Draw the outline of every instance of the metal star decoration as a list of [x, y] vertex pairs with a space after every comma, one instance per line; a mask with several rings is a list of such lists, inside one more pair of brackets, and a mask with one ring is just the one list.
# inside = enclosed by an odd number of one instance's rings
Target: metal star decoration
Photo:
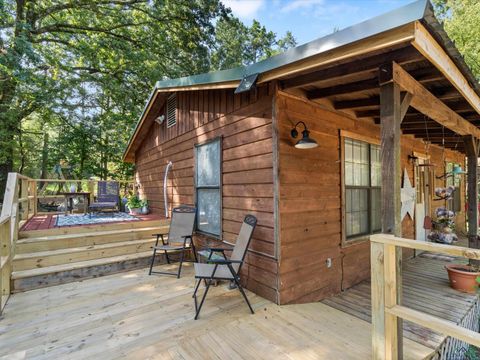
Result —
[[410, 216], [412, 220], [414, 216], [415, 205], [416, 199], [416, 192], [414, 187], [412, 187], [406, 168], [404, 170], [403, 182], [403, 186], [401, 190], [401, 219], [403, 219], [408, 212]]

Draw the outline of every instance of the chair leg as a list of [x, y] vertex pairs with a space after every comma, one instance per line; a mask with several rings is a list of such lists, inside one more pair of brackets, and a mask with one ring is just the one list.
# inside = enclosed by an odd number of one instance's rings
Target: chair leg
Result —
[[192, 298], [195, 298], [196, 296], [196, 294], [201, 283], [201, 279], [198, 279], [198, 283], [197, 281], [196, 283], [193, 295], [192, 294]]
[[212, 279], [209, 279], [208, 283], [202, 298], [199, 306], [197, 310], [196, 309], [196, 314], [194, 319], [197, 320], [202, 307], [206, 297], [209, 289], [212, 282]]
[[194, 259], [197, 264], [198, 262], [198, 260], [195, 247], [193, 243], [193, 241], [192, 239], [191, 246], [191, 250], [193, 253]]
[[254, 314], [254, 311], [244, 291], [237, 278], [235, 274], [233, 274], [234, 276], [234, 281], [236, 285], [246, 302], [252, 314]]
[[153, 252], [153, 253], [150, 265], [149, 274], [150, 276], [152, 273], [152, 271], [154, 263], [156, 253], [156, 249], [154, 247]]
[[180, 278], [181, 271], [183, 263], [184, 257], [185, 249], [182, 249], [180, 256], [180, 259], [178, 271], [177, 278]]
[[164, 250], [165, 256], [166, 256], [167, 264], [170, 264], [170, 260], [168, 255], [168, 251], [166, 250]]

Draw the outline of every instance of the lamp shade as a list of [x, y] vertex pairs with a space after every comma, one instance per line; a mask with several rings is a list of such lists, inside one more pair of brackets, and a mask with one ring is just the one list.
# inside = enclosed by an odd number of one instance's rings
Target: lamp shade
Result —
[[298, 132], [296, 128], [299, 124], [303, 124], [304, 128], [302, 132], [302, 138], [298, 141], [296, 142], [295, 147], [295, 148], [302, 149], [309, 149], [314, 148], [318, 146], [317, 142], [313, 139], [309, 137], [309, 132], [306, 127], [304, 123], [300, 121], [295, 126], [291, 131], [291, 135], [294, 139], [298, 136]]
[[318, 146], [317, 142], [313, 139], [309, 137], [309, 132], [308, 130], [304, 130], [302, 133], [302, 139], [301, 139], [295, 144], [295, 148], [302, 149], [307, 149], [314, 148]]

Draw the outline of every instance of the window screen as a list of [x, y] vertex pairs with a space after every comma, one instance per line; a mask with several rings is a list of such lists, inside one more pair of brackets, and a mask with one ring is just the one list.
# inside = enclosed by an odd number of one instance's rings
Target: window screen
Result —
[[344, 141], [344, 152], [345, 216], [345, 227], [346, 239], [361, 235], [370, 234], [381, 230], [381, 174], [380, 147], [361, 141], [345, 138]]
[[197, 230], [214, 235], [219, 236], [221, 227], [221, 141], [218, 139], [208, 143], [196, 146], [196, 172], [195, 177], [197, 216]]

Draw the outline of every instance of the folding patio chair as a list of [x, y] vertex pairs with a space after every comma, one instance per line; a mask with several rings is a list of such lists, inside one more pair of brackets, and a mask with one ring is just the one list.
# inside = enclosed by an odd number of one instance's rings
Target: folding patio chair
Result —
[[[190, 260], [185, 260], [184, 257], [186, 251], [192, 251], [196, 263], [197, 259], [195, 248], [192, 237], [194, 227], [196, 212], [196, 207], [181, 206], [173, 209], [168, 234], [155, 234], [152, 236], [156, 236], [156, 242], [153, 248], [153, 253], [150, 266], [149, 275], [154, 274], [173, 275], [179, 278], [181, 273], [182, 265], [184, 261], [193, 262]], [[157, 251], [163, 251], [165, 255], [168, 264], [170, 264], [170, 260], [168, 252], [176, 251], [176, 252], [180, 251], [179, 267], [177, 272], [170, 272], [152, 271]], [[159, 245], [159, 240], [163, 241], [161, 245]], [[164, 236], [168, 236], [166, 240]]]
[[[215, 280], [224, 280], [233, 281], [245, 300], [252, 314], [254, 313], [250, 303], [240, 283], [239, 273], [242, 265], [254, 230], [258, 219], [251, 215], [247, 215], [244, 220], [231, 255], [229, 260], [225, 255], [225, 249], [221, 248], [209, 248], [210, 254], [217, 252], [223, 254], [223, 259], [216, 257], [209, 256], [208, 263], [194, 263], [195, 277], [198, 281], [195, 287], [193, 296], [196, 310], [195, 319], [197, 319], [210, 287]], [[199, 305], [197, 303], [197, 292], [203, 279], [206, 283], [206, 287], [203, 296]]]

